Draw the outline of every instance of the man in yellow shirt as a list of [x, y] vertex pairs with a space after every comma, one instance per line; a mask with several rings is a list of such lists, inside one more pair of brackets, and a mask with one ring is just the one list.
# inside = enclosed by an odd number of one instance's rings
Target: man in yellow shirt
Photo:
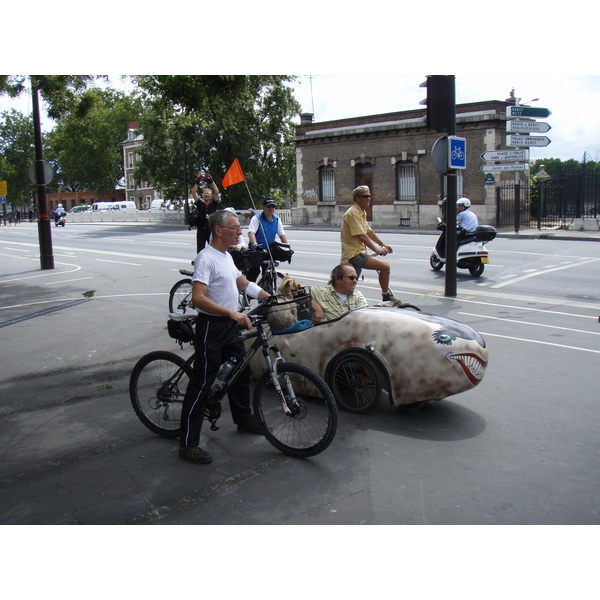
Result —
[[[366, 208], [370, 205], [371, 199], [370, 191], [368, 186], [360, 186], [352, 191], [353, 204], [346, 212], [343, 217], [340, 239], [342, 248], [341, 263], [351, 263], [354, 267], [358, 277], [363, 269], [377, 270], [383, 301], [396, 301], [394, 294], [389, 288], [390, 268], [389, 263], [378, 256], [385, 256], [393, 252], [392, 247], [383, 243], [369, 225], [367, 221]], [[369, 255], [367, 248], [371, 249], [377, 256]]]

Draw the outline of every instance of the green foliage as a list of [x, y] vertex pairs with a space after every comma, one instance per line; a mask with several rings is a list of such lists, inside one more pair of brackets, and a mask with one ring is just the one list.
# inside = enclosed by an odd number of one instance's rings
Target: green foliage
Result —
[[7, 180], [8, 200], [12, 205], [28, 206], [32, 199], [33, 187], [28, 178], [28, 169], [35, 159], [33, 132], [33, 123], [31, 117], [27, 117], [18, 111], [13, 110], [3, 112], [0, 118], [0, 179]]
[[[295, 187], [295, 160], [293, 138], [295, 130], [291, 119], [301, 110], [290, 89], [284, 83], [292, 78], [282, 76], [154, 76], [137, 78], [138, 83], [146, 90], [148, 99], [147, 110], [141, 121], [141, 129], [144, 136], [144, 147], [136, 171], [136, 181], [150, 180], [170, 198], [184, 198], [185, 192], [183, 148], [185, 143], [187, 162], [186, 180], [190, 191], [198, 172], [210, 172], [223, 193], [220, 182], [234, 159], [238, 158], [255, 202], [278, 189], [284, 194], [292, 194]], [[250, 204], [245, 184], [229, 187], [222, 201], [228, 205], [245, 208]]]
[[123, 177], [123, 154], [121, 145], [127, 134], [127, 121], [138, 119], [142, 111], [141, 100], [110, 89], [104, 90], [93, 88], [81, 94], [74, 111], [60, 118], [55, 129], [49, 134], [48, 160], [58, 165], [56, 177], [57, 186], [61, 189], [73, 191], [95, 190], [100, 194], [115, 189]]

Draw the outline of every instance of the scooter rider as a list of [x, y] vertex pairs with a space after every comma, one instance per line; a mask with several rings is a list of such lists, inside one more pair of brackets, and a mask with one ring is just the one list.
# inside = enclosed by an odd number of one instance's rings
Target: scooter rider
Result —
[[57, 208], [54, 212], [55, 218], [55, 223], [58, 223], [61, 213], [62, 214], [66, 212], [61, 203], [60, 202], [57, 206]]
[[467, 197], [462, 197], [457, 200], [457, 208], [458, 212], [456, 216], [457, 224], [460, 227], [462, 235], [462, 230], [471, 233], [475, 232], [478, 225], [478, 219], [474, 212], [470, 211], [471, 202]]
[[[470, 211], [471, 202], [467, 197], [462, 197], [457, 200], [457, 213], [456, 217], [457, 231], [457, 239], [458, 243], [470, 233], [474, 232], [478, 225], [478, 219], [474, 212]], [[444, 228], [436, 245], [436, 249], [441, 259], [445, 258], [445, 251], [446, 247], [445, 243], [446, 229]], [[444, 212], [444, 221], [445, 219], [445, 210]], [[444, 198], [444, 203], [447, 201]]]

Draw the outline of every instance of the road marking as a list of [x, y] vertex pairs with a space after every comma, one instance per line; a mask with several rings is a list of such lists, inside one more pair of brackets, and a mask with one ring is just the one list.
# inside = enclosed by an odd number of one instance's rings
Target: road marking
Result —
[[533, 273], [528, 273], [528, 274], [516, 277], [514, 279], [497, 284], [492, 286], [491, 289], [496, 289], [522, 281], [526, 279], [551, 272], [562, 270], [572, 267], [576, 267], [585, 265], [590, 263], [599, 261], [600, 259], [594, 258], [577, 263], [573, 263], [565, 266], [559, 267], [555, 267], [543, 270], [539, 270]]
[[136, 263], [131, 263], [127, 262], [119, 261], [104, 259], [95, 259], [96, 261], [103, 262], [119, 264], [133, 266], [142, 267], [143, 265]]
[[94, 279], [94, 277], [83, 277], [81, 278], [74, 279], [68, 280], [63, 280], [51, 282], [47, 282], [43, 285], [54, 285], [68, 283], [85, 280], [92, 279]]
[[483, 336], [495, 337], [500, 338], [516, 341], [526, 342], [531, 343], [550, 346], [566, 349], [582, 351], [584, 352], [600, 354], [600, 350], [594, 350], [586, 348], [583, 348], [554, 343], [537, 340], [533, 340], [524, 338], [520, 338], [511, 336], [507, 336], [485, 332], [478, 332]]
[[542, 327], [567, 331], [577, 333], [582, 333], [594, 335], [600, 335], [600, 332], [595, 332], [587, 330], [582, 330], [558, 326], [549, 325], [523, 321], [512, 319], [477, 314], [465, 312], [460, 312], [457, 314], [481, 318], [486, 319], [503, 321], [504, 322], [518, 323], [519, 324], [533, 326]]

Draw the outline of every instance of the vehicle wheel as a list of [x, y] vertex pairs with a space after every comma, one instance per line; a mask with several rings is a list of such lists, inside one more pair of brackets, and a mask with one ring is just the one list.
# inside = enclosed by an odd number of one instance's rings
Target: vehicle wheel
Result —
[[469, 264], [468, 269], [472, 277], [477, 277], [481, 276], [484, 271], [484, 269], [485, 265], [480, 262], [476, 264]]
[[311, 370], [301, 365], [283, 362], [277, 365], [278, 380], [291, 413], [287, 415], [282, 406], [280, 397], [273, 384], [270, 373], [265, 372], [255, 387], [253, 402], [254, 413], [261, 424], [265, 436], [269, 442], [279, 450], [291, 456], [303, 458], [313, 456], [322, 452], [330, 445], [336, 433], [338, 419], [337, 406], [330, 390], [322, 378]]
[[137, 362], [132, 371], [129, 384], [130, 398], [135, 412], [144, 425], [154, 432], [162, 436], [171, 438], [179, 436], [181, 414], [184, 395], [192, 373], [191, 366], [181, 369], [185, 363], [183, 358], [173, 353], [166, 351], [155, 351], [144, 356]]
[[263, 290], [272, 295], [276, 294], [279, 286], [284, 277], [281, 273], [273, 271], [267, 271], [259, 281], [258, 284]]
[[380, 399], [382, 391], [381, 383], [377, 368], [374, 363], [367, 355], [357, 352], [346, 352], [333, 359], [328, 369], [328, 383], [335, 399], [339, 406], [345, 410], [354, 413], [365, 413], [372, 409]]
[[185, 314], [193, 310], [191, 303], [193, 285], [191, 279], [184, 279], [176, 283], [172, 288], [169, 294], [169, 312]]
[[442, 269], [444, 264], [433, 252], [430, 257], [430, 264], [433, 270], [434, 270], [438, 271]]

